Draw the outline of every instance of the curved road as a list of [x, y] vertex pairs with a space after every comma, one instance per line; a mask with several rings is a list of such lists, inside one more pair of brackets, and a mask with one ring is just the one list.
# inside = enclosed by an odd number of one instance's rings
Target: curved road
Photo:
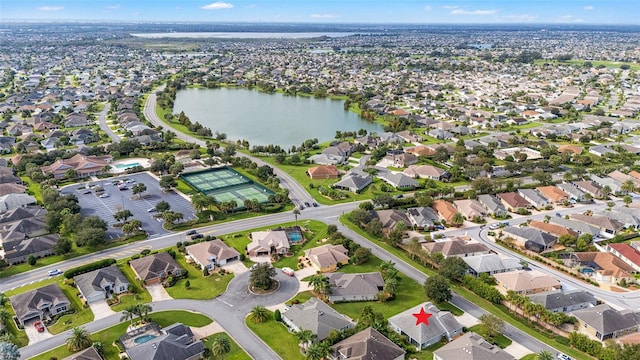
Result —
[[98, 115], [98, 121], [100, 129], [108, 135], [113, 142], [120, 142], [121, 138], [111, 130], [111, 129], [106, 122], [106, 116], [108, 113], [110, 109], [111, 105], [109, 102], [106, 102], [103, 109]]
[[[249, 292], [247, 287], [249, 272], [238, 275], [229, 284], [226, 293], [215, 299], [206, 301], [200, 300], [178, 299], [155, 302], [150, 303], [154, 312], [168, 310], [188, 310], [205, 314], [216, 321], [253, 359], [277, 360], [281, 358], [245, 325], [245, 317], [255, 305], [269, 306], [284, 303], [298, 293], [299, 285], [297, 278], [286, 276], [279, 270], [275, 278], [280, 282], [280, 287], [275, 293], [268, 295], [255, 295]], [[72, 329], [53, 337], [25, 347], [20, 349], [21, 358], [25, 359], [50, 350], [64, 344]], [[82, 326], [92, 333], [105, 329], [121, 322], [122, 314], [118, 313], [95, 321]]]
[[[260, 159], [252, 156], [237, 152], [236, 156], [243, 156], [250, 159], [260, 166], [265, 165], [271, 166], [280, 180], [280, 186], [289, 190], [289, 196], [295, 205], [300, 206], [306, 202], [311, 203], [315, 201], [313, 197], [296, 181], [286, 172], [276, 167], [274, 167]], [[163, 84], [150, 94], [145, 103], [143, 112], [146, 118], [156, 127], [165, 129], [170, 126], [160, 119], [155, 111], [157, 100], [157, 92], [164, 90], [166, 84]], [[176, 130], [172, 129], [176, 133], [176, 137], [182, 140], [190, 143], [194, 143], [206, 148], [207, 142]]]

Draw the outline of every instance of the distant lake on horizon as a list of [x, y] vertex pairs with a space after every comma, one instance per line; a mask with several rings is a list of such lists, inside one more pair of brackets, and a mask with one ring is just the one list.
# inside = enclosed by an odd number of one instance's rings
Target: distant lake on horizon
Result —
[[226, 133], [229, 140], [248, 140], [251, 146], [274, 144], [288, 150], [293, 145], [298, 146], [308, 139], [317, 138], [321, 143], [334, 139], [336, 131], [356, 131], [363, 128], [370, 132], [382, 133], [382, 125], [362, 119], [353, 112], [343, 110], [344, 102], [340, 100], [297, 96], [288, 96], [281, 93], [266, 93], [255, 90], [222, 88], [216, 89], [199, 89], [194, 88], [177, 91], [173, 112], [178, 114], [183, 110], [192, 122], [198, 122], [215, 132]]

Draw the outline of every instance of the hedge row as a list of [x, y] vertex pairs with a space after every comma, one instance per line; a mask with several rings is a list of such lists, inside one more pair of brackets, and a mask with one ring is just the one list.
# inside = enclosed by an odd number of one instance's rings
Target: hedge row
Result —
[[116, 259], [105, 259], [93, 263], [87, 264], [74, 268], [68, 270], [64, 272], [64, 278], [70, 279], [75, 276], [89, 272], [95, 270], [107, 267], [112, 265], [116, 263]]

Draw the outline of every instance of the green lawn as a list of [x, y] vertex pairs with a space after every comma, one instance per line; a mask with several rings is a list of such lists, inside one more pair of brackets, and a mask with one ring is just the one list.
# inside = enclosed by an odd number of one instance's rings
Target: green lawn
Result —
[[151, 302], [152, 298], [148, 291], [140, 285], [133, 271], [130, 266], [125, 263], [130, 259], [125, 259], [118, 262], [118, 267], [122, 272], [126, 276], [134, 290], [134, 294], [126, 295], [120, 297], [120, 303], [112, 306], [112, 310], [117, 312], [122, 311], [128, 307], [135, 304], [142, 303], [146, 303]]
[[297, 340], [293, 334], [289, 332], [287, 328], [284, 324], [275, 322], [273, 318], [273, 313], [269, 311], [269, 317], [267, 321], [260, 324], [255, 324], [247, 319], [246, 322], [247, 326], [272, 349], [281, 357], [288, 360], [300, 359], [304, 359], [304, 357], [300, 352]]
[[480, 324], [470, 327], [468, 330], [476, 333], [482, 336], [489, 342], [493, 344], [498, 346], [503, 349], [507, 347], [512, 344], [512, 340], [508, 338], [501, 334], [499, 334], [492, 339], [489, 337]]
[[422, 360], [432, 360], [433, 358], [433, 352], [437, 350], [447, 344], [447, 342], [446, 342], [441, 341], [435, 344], [434, 344], [419, 352], [415, 352], [411, 354], [411, 355], [407, 357], [411, 359]]
[[227, 338], [230, 344], [230, 352], [224, 356], [224, 360], [251, 360], [251, 357], [245, 353], [243, 349], [239, 347], [237, 343], [226, 333], [225, 332], [214, 334], [206, 338], [202, 339], [206, 347], [210, 349], [214, 339], [220, 337]]
[[464, 314], [464, 312], [460, 309], [454, 305], [448, 302], [444, 302], [436, 304], [437, 308], [442, 311], [447, 311], [451, 312], [454, 316], [460, 316]]
[[[176, 261], [185, 269], [189, 271], [187, 279], [180, 279], [171, 287], [166, 288], [168, 294], [175, 299], [187, 299], [206, 300], [211, 299], [225, 292], [228, 284], [235, 275], [228, 273], [222, 276], [216, 273], [210, 275], [205, 278], [202, 274], [202, 270], [199, 270], [192, 265], [187, 263], [183, 254], [174, 249], [176, 252]], [[187, 291], [185, 284], [187, 280], [190, 282], [190, 287]]]
[[519, 360], [537, 360], [537, 354], [530, 354], [526, 355]]
[[15, 340], [15, 344], [19, 347], [23, 347], [28, 345], [29, 340], [27, 335], [25, 331], [19, 329], [13, 320], [11, 320], [15, 315], [15, 313], [12, 307], [8, 301], [3, 308], [10, 314], [10, 320], [7, 321], [6, 327], [9, 333], [13, 335]]
[[[184, 324], [188, 326], [194, 326], [198, 327], [211, 323], [211, 319], [203, 315], [198, 314], [186, 311], [166, 311], [164, 312], [153, 313], [149, 316], [155, 321], [162, 326], [166, 326], [175, 323], [177, 319]], [[93, 334], [91, 334], [91, 339], [95, 342], [100, 342], [103, 344], [104, 352], [103, 358], [107, 360], [114, 359], [118, 359], [119, 351], [117, 347], [112, 345], [127, 329], [129, 322], [122, 322], [122, 323]], [[34, 357], [31, 359], [40, 360], [48, 360], [54, 357], [58, 359], [62, 359], [72, 354], [67, 349], [64, 345]]]

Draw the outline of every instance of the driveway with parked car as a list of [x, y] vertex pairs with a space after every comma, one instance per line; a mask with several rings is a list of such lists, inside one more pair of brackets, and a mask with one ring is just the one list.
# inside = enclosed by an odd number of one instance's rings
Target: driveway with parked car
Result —
[[[117, 223], [113, 216], [118, 210], [129, 209], [133, 215], [130, 219], [139, 219], [142, 223], [142, 229], [146, 231], [151, 238], [168, 233], [163, 227], [163, 221], [161, 217], [153, 217], [156, 215], [155, 206], [160, 201], [168, 202], [172, 211], [182, 212], [185, 221], [195, 218], [195, 212], [189, 201], [174, 191], [166, 192], [160, 187], [158, 181], [147, 173], [138, 173], [105, 179], [67, 186], [61, 190], [61, 194], [75, 194], [78, 198], [82, 216], [97, 216], [108, 222], [107, 239], [113, 239], [124, 235], [120, 229], [112, 226]], [[141, 195], [133, 195], [131, 189], [136, 183], [145, 183], [147, 190]]]

